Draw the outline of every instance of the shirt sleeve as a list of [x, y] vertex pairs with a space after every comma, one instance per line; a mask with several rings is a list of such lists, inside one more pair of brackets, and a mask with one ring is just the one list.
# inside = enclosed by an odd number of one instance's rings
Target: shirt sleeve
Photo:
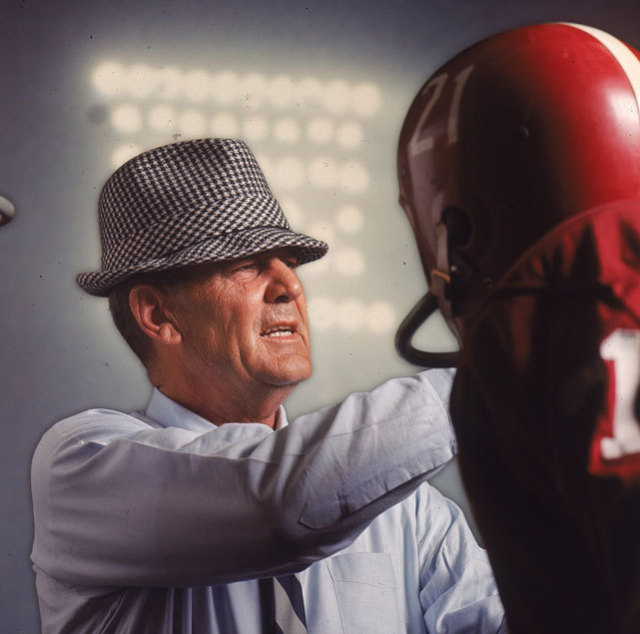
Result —
[[32, 490], [36, 531], [32, 556], [35, 565], [53, 577], [70, 584], [116, 586], [195, 586], [225, 583], [301, 569], [351, 543], [373, 518], [409, 494], [453, 457], [456, 448], [446, 405], [452, 375], [436, 369], [408, 378], [390, 380], [372, 392], [352, 394], [342, 403], [301, 417], [275, 433], [264, 425], [233, 422], [200, 434], [180, 428], [154, 428], [136, 418], [107, 410], [91, 410], [56, 424], [43, 437], [35, 453], [32, 468]]
[[504, 611], [485, 550], [479, 546], [459, 507], [432, 487], [421, 487], [416, 513], [420, 568], [420, 599], [424, 612], [424, 618], [427, 631], [436, 634], [475, 632], [484, 634], [507, 633]]

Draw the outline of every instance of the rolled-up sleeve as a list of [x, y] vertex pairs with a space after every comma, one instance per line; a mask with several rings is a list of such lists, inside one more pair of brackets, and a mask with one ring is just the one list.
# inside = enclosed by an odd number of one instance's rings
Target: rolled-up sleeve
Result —
[[154, 427], [139, 418], [107, 410], [91, 410], [57, 423], [43, 436], [32, 463], [32, 486], [36, 532], [32, 557], [34, 564], [50, 575], [73, 585], [192, 586], [226, 583], [300, 569], [349, 545], [374, 517], [402, 499], [451, 459], [456, 449], [446, 404], [452, 376], [444, 371], [427, 371], [413, 377], [390, 380], [372, 392], [353, 394], [340, 404], [305, 415], [276, 432], [261, 424], [231, 423], [202, 432], [174, 427]]

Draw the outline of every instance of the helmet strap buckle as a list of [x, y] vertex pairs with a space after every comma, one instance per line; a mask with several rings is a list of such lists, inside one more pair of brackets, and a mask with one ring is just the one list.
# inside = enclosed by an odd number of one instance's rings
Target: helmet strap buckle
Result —
[[430, 290], [432, 294], [443, 300], [448, 301], [447, 285], [451, 283], [451, 271], [449, 262], [448, 243], [449, 242], [448, 229], [445, 223], [441, 222], [435, 226], [436, 240], [436, 267], [431, 270], [430, 275], [431, 281]]

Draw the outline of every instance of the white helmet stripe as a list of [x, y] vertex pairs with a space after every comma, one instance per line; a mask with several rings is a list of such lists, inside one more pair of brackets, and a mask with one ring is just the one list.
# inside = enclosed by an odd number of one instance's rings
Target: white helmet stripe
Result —
[[595, 28], [577, 24], [569, 23], [562, 23], [581, 30], [591, 35], [603, 44], [616, 59], [625, 73], [630, 83], [636, 98], [637, 110], [640, 118], [640, 61], [632, 51], [621, 41], [609, 34], [601, 30]]

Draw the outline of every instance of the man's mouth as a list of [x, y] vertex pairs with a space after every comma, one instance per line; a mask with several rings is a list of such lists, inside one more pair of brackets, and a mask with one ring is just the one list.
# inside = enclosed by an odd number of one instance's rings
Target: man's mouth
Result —
[[261, 337], [275, 338], [291, 336], [295, 334], [296, 330], [294, 326], [288, 325], [280, 325], [269, 328], [261, 333]]

